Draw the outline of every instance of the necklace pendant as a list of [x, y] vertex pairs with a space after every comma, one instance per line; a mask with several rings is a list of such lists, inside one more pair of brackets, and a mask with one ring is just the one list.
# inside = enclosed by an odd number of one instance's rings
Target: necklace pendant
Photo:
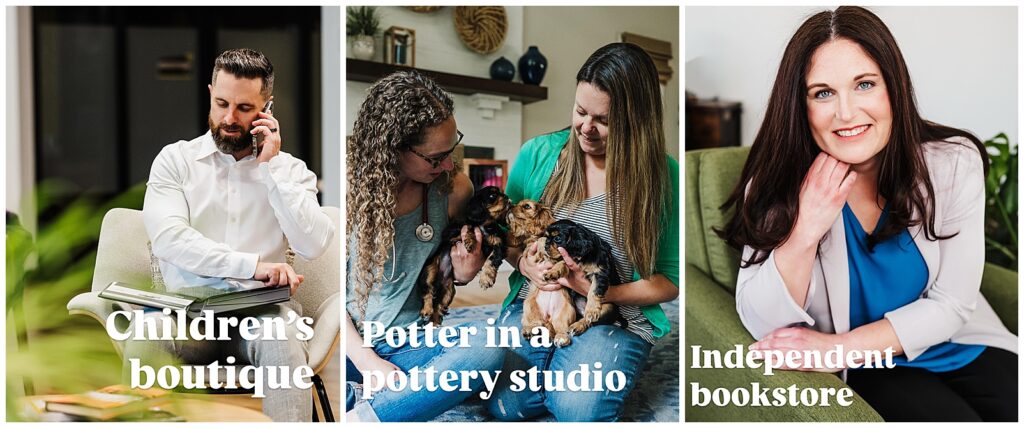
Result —
[[431, 241], [434, 235], [434, 230], [432, 226], [427, 223], [423, 223], [417, 227], [415, 232], [417, 239], [423, 242], [427, 242]]

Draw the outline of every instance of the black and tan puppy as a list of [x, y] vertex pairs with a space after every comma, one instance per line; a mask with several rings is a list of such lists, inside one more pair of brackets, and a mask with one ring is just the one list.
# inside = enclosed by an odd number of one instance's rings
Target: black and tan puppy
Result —
[[562, 247], [582, 270], [590, 282], [591, 286], [585, 300], [579, 319], [569, 325], [568, 330], [571, 335], [580, 335], [599, 320], [617, 319], [625, 325], [625, 320], [620, 317], [614, 305], [603, 301], [612, 280], [618, 279], [610, 245], [604, 241], [594, 232], [570, 220], [560, 220], [547, 227], [545, 236], [538, 240], [538, 263], [547, 260], [554, 264], [544, 275], [545, 280], [552, 282], [569, 274], [569, 269], [557, 248]]
[[[506, 234], [503, 228], [510, 205], [509, 198], [496, 187], [490, 186], [479, 190], [470, 200], [466, 209], [464, 221], [451, 222], [442, 232], [441, 245], [429, 259], [419, 278], [418, 284], [423, 301], [420, 316], [439, 326], [455, 295], [455, 280], [450, 251], [461, 240], [469, 252], [473, 252], [477, 245], [482, 245], [483, 254], [487, 257], [480, 274], [480, 286], [489, 289], [494, 283], [497, 271], [505, 256]], [[473, 228], [480, 228], [484, 242], [477, 242]], [[462, 226], [470, 226], [467, 234], [462, 233]]]

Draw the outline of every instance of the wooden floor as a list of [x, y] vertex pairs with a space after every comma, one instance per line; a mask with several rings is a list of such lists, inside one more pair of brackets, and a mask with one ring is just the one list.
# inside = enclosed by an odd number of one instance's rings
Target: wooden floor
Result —
[[[511, 270], [505, 271], [499, 270], [496, 277], [495, 285], [488, 289], [484, 289], [479, 286], [478, 279], [475, 279], [465, 286], [458, 287], [451, 307], [458, 307], [484, 305], [499, 303], [503, 301], [509, 292], [509, 277]], [[510, 269], [507, 264], [502, 267]]]

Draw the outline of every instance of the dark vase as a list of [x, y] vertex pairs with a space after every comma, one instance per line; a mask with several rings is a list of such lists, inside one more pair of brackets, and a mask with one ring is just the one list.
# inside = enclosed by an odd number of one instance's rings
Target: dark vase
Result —
[[523, 82], [528, 84], [539, 85], [543, 78], [546, 70], [547, 62], [546, 58], [541, 54], [536, 46], [530, 46], [527, 52], [519, 59], [518, 66], [520, 76]]
[[491, 64], [490, 69], [490, 75], [492, 79], [506, 81], [510, 81], [514, 78], [515, 72], [515, 68], [512, 62], [502, 56]]

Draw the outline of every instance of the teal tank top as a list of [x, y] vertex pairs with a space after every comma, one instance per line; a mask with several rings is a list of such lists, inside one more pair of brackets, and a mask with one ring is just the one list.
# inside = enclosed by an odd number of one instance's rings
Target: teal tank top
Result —
[[[404, 327], [421, 322], [419, 312], [422, 306], [422, 298], [416, 290], [416, 282], [429, 256], [439, 247], [443, 230], [448, 224], [448, 195], [440, 191], [440, 180], [435, 180], [428, 192], [428, 221], [434, 230], [433, 240], [426, 242], [421, 241], [416, 237], [415, 230], [422, 222], [422, 204], [411, 212], [396, 218], [394, 222], [395, 232], [393, 251], [389, 250], [380, 282], [375, 284], [367, 302], [365, 316], [360, 318], [352, 272], [353, 258], [357, 246], [354, 233], [348, 240], [348, 258], [349, 276], [346, 289], [347, 303], [347, 311], [357, 328], [362, 332], [362, 321], [378, 321], [386, 328], [398, 326]], [[382, 341], [378, 339], [374, 343]]]

